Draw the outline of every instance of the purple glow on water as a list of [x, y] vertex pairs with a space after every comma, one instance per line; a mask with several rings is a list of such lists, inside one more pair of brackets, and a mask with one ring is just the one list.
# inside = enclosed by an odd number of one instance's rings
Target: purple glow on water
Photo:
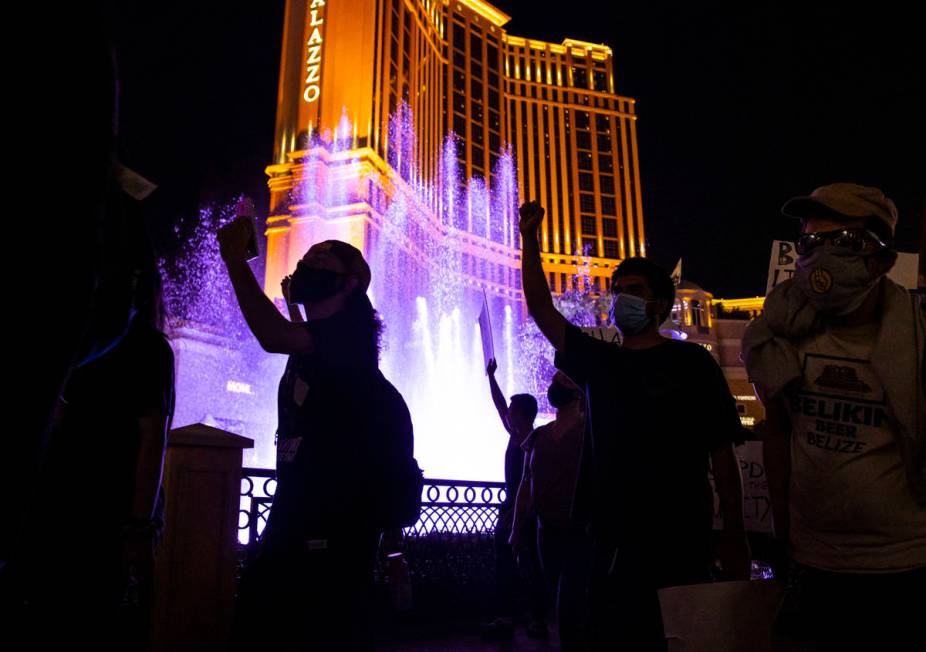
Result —
[[[545, 404], [545, 390], [552, 372], [552, 349], [530, 320], [524, 321], [517, 291], [519, 271], [516, 267], [518, 187], [514, 161], [509, 148], [501, 151], [493, 175], [495, 187], [487, 189], [484, 181], [462, 179], [456, 158], [456, 143], [451, 135], [440, 150], [439, 184], [425, 184], [413, 165], [417, 144], [411, 111], [402, 106], [389, 121], [386, 158], [402, 179], [382, 213], [367, 228], [366, 257], [372, 270], [371, 299], [385, 322], [385, 344], [380, 367], [408, 401], [415, 429], [417, 458], [428, 477], [500, 481], [507, 438], [490, 399], [477, 320], [485, 289], [489, 300], [499, 381], [506, 395], [529, 391]], [[232, 210], [204, 210], [180, 258], [164, 266], [169, 307], [175, 318], [173, 342], [179, 368], [176, 427], [201, 421], [255, 439], [255, 449], [245, 452], [245, 466], [272, 468], [275, 464], [276, 390], [286, 357], [267, 354], [259, 348], [242, 320], [215, 243], [215, 232], [232, 214]], [[344, 183], [335, 166], [349, 164], [352, 159], [333, 161], [356, 146], [355, 131], [344, 113], [334, 134], [315, 134], [304, 164], [305, 178], [293, 191], [293, 212], [309, 215], [332, 215], [338, 207], [369, 200], [367, 185]], [[299, 242], [307, 248], [315, 240], [311, 233]], [[574, 312], [581, 312], [582, 297], [578, 297]]]

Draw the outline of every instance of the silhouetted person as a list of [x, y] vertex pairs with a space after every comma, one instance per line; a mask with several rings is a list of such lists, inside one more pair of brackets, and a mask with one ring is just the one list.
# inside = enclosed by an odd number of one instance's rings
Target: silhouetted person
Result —
[[585, 623], [587, 610], [588, 568], [590, 561], [590, 542], [586, 530], [587, 524], [573, 518], [572, 507], [585, 431], [585, 396], [583, 391], [562, 372], [557, 371], [547, 391], [549, 404], [556, 409], [556, 419], [535, 429], [522, 444], [527, 456], [516, 502], [514, 520], [510, 542], [515, 552], [523, 545], [536, 543], [521, 541], [524, 521], [531, 514], [536, 514], [537, 526], [536, 544], [547, 583], [556, 600], [558, 626], [561, 648], [565, 652], [586, 649]]
[[164, 524], [164, 498], [161, 483], [167, 438], [174, 409], [174, 356], [164, 333], [160, 275], [152, 257], [135, 275], [134, 315], [127, 331], [112, 349], [73, 370], [61, 395], [39, 484], [38, 500], [27, 531], [29, 623], [37, 635], [47, 641], [59, 636], [71, 643], [86, 643], [100, 648], [145, 649], [152, 605], [154, 552]]
[[498, 603], [502, 613], [494, 621], [484, 624], [483, 631], [487, 637], [506, 638], [513, 634], [514, 620], [517, 610], [517, 596], [522, 577], [527, 588], [531, 620], [528, 624], [528, 634], [533, 637], [546, 637], [546, 613], [548, 609], [538, 555], [534, 544], [535, 520], [525, 518], [520, 525], [531, 533], [525, 538], [532, 543], [520, 550], [521, 554], [516, 558], [509, 543], [512, 530], [515, 502], [524, 466], [524, 453], [520, 446], [532, 430], [538, 409], [536, 399], [528, 394], [516, 394], [511, 397], [510, 406], [495, 379], [497, 364], [493, 358], [487, 368], [491, 396], [508, 437], [504, 465], [506, 496], [500, 507], [495, 533], [495, 543]]
[[265, 646], [287, 650], [343, 650], [372, 649], [369, 615], [375, 553], [380, 532], [388, 526], [389, 495], [396, 470], [411, 460], [413, 443], [412, 424], [404, 400], [378, 369], [381, 323], [367, 296], [371, 273], [360, 252], [349, 244], [332, 240], [313, 245], [296, 267], [289, 289], [290, 299], [305, 306], [307, 322], [290, 322], [263, 293], [244, 257], [250, 229], [242, 218], [219, 231], [221, 251], [244, 317], [261, 346], [268, 352], [290, 355], [278, 394], [277, 489], [257, 557], [246, 571], [240, 587], [236, 645], [241, 649]]
[[725, 521], [720, 552], [725, 574], [730, 578], [748, 579], [750, 558], [743, 521], [741, 480], [732, 442], [741, 431], [739, 416], [722, 371], [708, 352], [696, 344], [664, 339], [657, 328], [667, 318], [674, 301], [674, 287], [667, 272], [644, 258], [625, 259], [612, 275], [610, 319], [623, 335], [621, 347], [593, 338], [568, 322], [555, 308], [542, 266], [537, 235], [545, 212], [537, 202], [528, 202], [520, 207], [523, 288], [530, 314], [568, 367], [571, 378], [586, 390], [590, 420], [589, 440], [585, 443], [576, 500], [577, 515], [588, 519], [594, 547], [589, 596], [590, 636], [594, 649], [613, 650], [619, 643], [635, 650], [666, 649], [657, 588], [710, 581], [713, 498], [707, 473], [711, 463]]

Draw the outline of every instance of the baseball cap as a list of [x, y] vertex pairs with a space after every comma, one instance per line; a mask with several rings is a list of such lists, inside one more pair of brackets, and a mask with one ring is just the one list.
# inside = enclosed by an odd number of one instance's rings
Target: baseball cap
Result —
[[786, 202], [781, 209], [782, 214], [788, 217], [803, 219], [815, 217], [824, 217], [837, 220], [841, 218], [847, 220], [861, 218], [873, 218], [883, 225], [884, 232], [879, 234], [893, 237], [898, 217], [896, 207], [893, 201], [886, 197], [880, 189], [851, 183], [835, 183], [816, 188], [809, 196], [796, 197]]
[[359, 281], [359, 288], [365, 293], [369, 286], [371, 278], [371, 271], [361, 252], [355, 247], [345, 242], [337, 240], [328, 240], [315, 245], [320, 247], [327, 248], [328, 252], [338, 258], [344, 266], [348, 269], [350, 274], [357, 277]]

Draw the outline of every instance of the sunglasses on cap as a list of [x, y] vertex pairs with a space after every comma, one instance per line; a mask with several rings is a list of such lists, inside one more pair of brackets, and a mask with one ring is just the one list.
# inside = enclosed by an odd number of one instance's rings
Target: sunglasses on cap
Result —
[[828, 242], [836, 246], [856, 252], [862, 251], [867, 243], [875, 243], [881, 248], [888, 247], [878, 236], [869, 230], [861, 227], [853, 228], [844, 228], [835, 230], [801, 234], [797, 240], [795, 248], [799, 255], [805, 255], [815, 248]]

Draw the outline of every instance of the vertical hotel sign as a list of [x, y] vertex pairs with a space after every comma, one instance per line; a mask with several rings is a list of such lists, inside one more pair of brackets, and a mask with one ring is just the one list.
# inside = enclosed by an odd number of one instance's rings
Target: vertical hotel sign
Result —
[[319, 126], [320, 110], [321, 81], [326, 17], [327, 9], [325, 0], [309, 0], [307, 9], [305, 26], [304, 77], [302, 96], [302, 113], [305, 117], [300, 122], [308, 128], [310, 133]]

